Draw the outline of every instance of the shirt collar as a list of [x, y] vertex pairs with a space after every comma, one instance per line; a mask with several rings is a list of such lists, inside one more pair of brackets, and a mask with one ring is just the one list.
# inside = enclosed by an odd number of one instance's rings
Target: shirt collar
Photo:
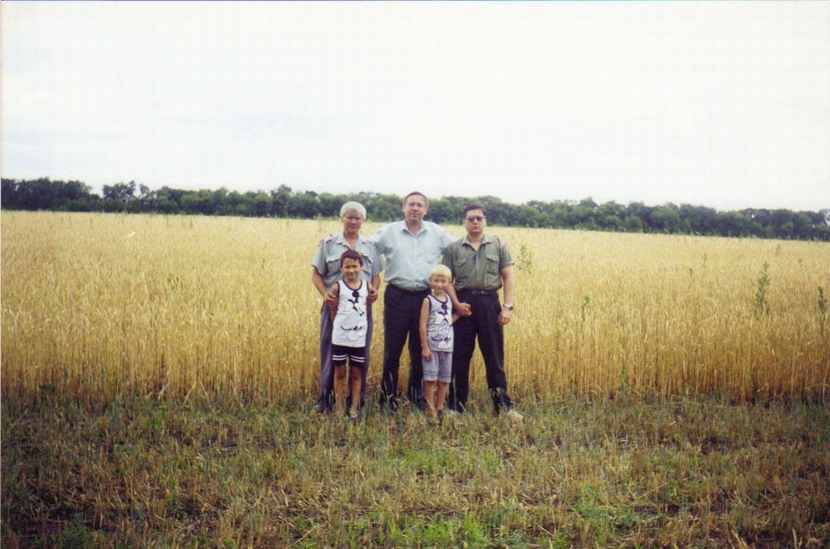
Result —
[[[418, 232], [413, 236], [416, 236], [422, 233], [427, 232], [428, 228], [427, 222], [422, 219], [420, 228]], [[406, 220], [401, 220], [401, 231], [406, 233], [413, 234], [409, 230], [407, 225]]]
[[[481, 245], [493, 242], [493, 239], [486, 233], [485, 233], [482, 238], [481, 242], [479, 243], [483, 244]], [[462, 245], [466, 244], [467, 245], [472, 246], [472, 242], [469, 240], [469, 236], [465, 232], [465, 234], [462, 240]]]
[[[342, 231], [335, 235], [335, 242], [344, 246], [349, 247], [345, 236]], [[357, 241], [357, 245], [362, 245], [365, 241], [365, 239], [359, 232]]]

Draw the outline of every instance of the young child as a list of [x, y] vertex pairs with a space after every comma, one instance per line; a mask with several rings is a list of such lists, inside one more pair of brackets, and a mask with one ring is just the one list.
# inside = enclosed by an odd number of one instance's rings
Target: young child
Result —
[[346, 364], [348, 359], [350, 367], [349, 376], [351, 383], [351, 404], [348, 417], [357, 420], [360, 401], [362, 365], [365, 361], [365, 355], [367, 324], [367, 297], [370, 286], [359, 278], [364, 263], [361, 254], [354, 250], [347, 250], [341, 255], [340, 264], [342, 278], [330, 290], [337, 298], [331, 312], [333, 321], [332, 344], [332, 363], [334, 375], [335, 411], [338, 415], [344, 415], [347, 386]]
[[452, 304], [446, 291], [452, 281], [451, 271], [445, 265], [437, 265], [430, 271], [429, 282], [432, 292], [423, 301], [420, 318], [420, 335], [422, 351], [423, 365], [424, 394], [427, 408], [426, 412], [428, 419], [435, 420], [441, 415], [451, 376], [453, 341], [453, 324], [459, 316], [452, 312]]

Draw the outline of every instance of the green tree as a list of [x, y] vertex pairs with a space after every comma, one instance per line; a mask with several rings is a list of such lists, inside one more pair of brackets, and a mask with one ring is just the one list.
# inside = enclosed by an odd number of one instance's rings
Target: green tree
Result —
[[343, 203], [351, 199], [345, 195], [340, 194], [323, 193], [317, 196], [319, 204], [318, 210], [321, 216], [328, 217], [339, 217], [339, 213]]
[[721, 235], [735, 237], [747, 235], [751, 222], [752, 221], [738, 211], [729, 211], [720, 214], [718, 217], [719, 231]]
[[612, 201], [603, 204], [598, 207], [596, 211], [597, 224], [602, 228], [606, 230], [619, 231], [624, 229], [624, 220], [627, 216], [627, 210], [624, 206]]
[[288, 207], [292, 192], [291, 188], [285, 185], [280, 185], [280, 187], [270, 192], [272, 203], [271, 210], [271, 214], [278, 217], [282, 217], [287, 215]]
[[715, 209], [706, 207], [681, 204], [679, 210], [679, 214], [682, 220], [687, 222], [690, 229], [697, 234], [708, 235], [715, 233], [717, 224], [717, 212]]
[[105, 200], [114, 201], [127, 202], [135, 199], [136, 184], [134, 180], [127, 183], [118, 183], [111, 185], [103, 185], [103, 197]]
[[680, 215], [677, 207], [672, 204], [656, 207], [652, 212], [650, 218], [650, 222], [652, 229], [668, 233], [674, 233], [679, 232], [681, 225]]
[[[642, 231], [648, 231], [650, 227], [649, 222], [653, 208], [648, 206], [641, 202], [632, 202], [627, 206], [628, 215], [639, 219], [642, 226]], [[636, 225], [636, 221], [631, 223]]]
[[319, 207], [319, 202], [316, 193], [309, 191], [303, 193], [292, 195], [288, 203], [287, 210], [288, 215], [292, 217], [307, 218], [312, 218], [320, 214]]
[[184, 194], [184, 191], [170, 188], [165, 186], [158, 190], [155, 195], [155, 211], [167, 214], [178, 213], [181, 209], [181, 199]]

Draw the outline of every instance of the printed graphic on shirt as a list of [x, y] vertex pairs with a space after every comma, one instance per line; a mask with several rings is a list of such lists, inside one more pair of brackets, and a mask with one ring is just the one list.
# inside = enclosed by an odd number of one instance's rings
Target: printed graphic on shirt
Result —
[[361, 286], [357, 289], [349, 288], [344, 281], [340, 279], [339, 298], [337, 311], [333, 325], [332, 343], [352, 347], [360, 347], [365, 346], [367, 329], [366, 300], [368, 293], [368, 285], [361, 280]]
[[437, 299], [433, 296], [429, 294], [430, 310], [427, 326], [429, 348], [434, 351], [453, 351], [453, 345], [452, 312], [449, 300], [443, 302]]

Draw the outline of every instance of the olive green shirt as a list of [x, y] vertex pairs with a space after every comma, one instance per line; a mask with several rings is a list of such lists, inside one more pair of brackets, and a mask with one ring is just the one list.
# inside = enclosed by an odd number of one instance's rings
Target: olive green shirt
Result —
[[499, 237], [485, 234], [477, 252], [472, 246], [467, 236], [448, 245], [443, 252], [443, 262], [451, 271], [455, 279], [455, 290], [499, 290], [502, 286], [501, 269], [513, 265], [513, 259], [506, 245]]

